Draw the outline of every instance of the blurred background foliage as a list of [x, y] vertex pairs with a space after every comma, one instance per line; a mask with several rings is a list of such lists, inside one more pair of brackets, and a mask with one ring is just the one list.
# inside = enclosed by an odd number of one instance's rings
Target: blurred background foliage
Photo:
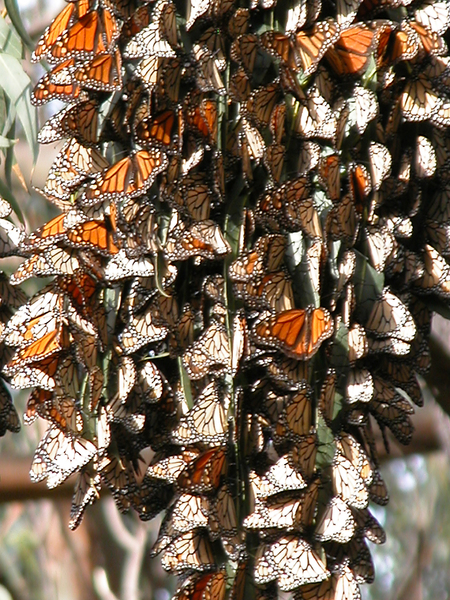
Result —
[[[168, 600], [171, 596], [170, 579], [162, 570], [158, 560], [149, 560], [149, 551], [157, 533], [160, 519], [148, 523], [142, 522], [133, 514], [120, 516], [111, 497], [106, 494], [97, 504], [88, 509], [84, 521], [76, 532], [70, 532], [67, 526], [73, 485], [70, 481], [59, 489], [49, 491], [21, 480], [26, 476], [32, 453], [43, 433], [43, 423], [39, 421], [31, 427], [23, 428], [19, 435], [8, 435], [0, 440], [0, 600], [136, 600], [141, 599]], [[386, 456], [381, 470], [392, 498], [387, 507], [372, 506], [371, 510], [387, 531], [387, 541], [382, 547], [372, 547], [376, 570], [375, 584], [363, 588], [363, 600], [445, 600], [450, 598], [450, 419], [435, 402], [430, 391], [426, 388], [426, 406], [415, 415], [416, 430], [422, 430], [422, 437], [432, 434], [433, 442], [420, 444], [411, 451], [392, 444], [392, 456]], [[30, 47], [62, 7], [64, 1], [34, 0], [7, 1], [0, 7], [0, 194], [12, 204], [15, 214], [12, 219], [18, 225], [21, 221], [29, 232], [56, 215], [56, 209], [34, 189], [43, 186], [49, 168], [61, 144], [37, 147], [37, 128], [62, 105], [55, 101], [37, 110], [29, 103], [30, 89], [42, 73], [43, 66], [30, 64]], [[443, 347], [450, 349], [450, 329], [435, 321], [435, 334]], [[14, 269], [19, 259], [2, 259], [1, 269], [9, 275]], [[26, 405], [26, 394], [14, 393], [19, 415]], [[36, 292], [37, 281], [27, 282], [26, 293]], [[440, 397], [440, 403], [447, 407], [450, 399]]]

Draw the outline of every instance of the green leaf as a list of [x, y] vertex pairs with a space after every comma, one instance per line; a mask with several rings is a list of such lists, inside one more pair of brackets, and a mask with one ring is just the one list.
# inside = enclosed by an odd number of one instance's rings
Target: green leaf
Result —
[[1, 134], [8, 138], [8, 133], [9, 133], [16, 118], [16, 112], [15, 107], [5, 95], [4, 90], [0, 87], [0, 130]]
[[6, 94], [15, 108], [19, 119], [23, 127], [27, 141], [32, 151], [34, 163], [36, 161], [38, 152], [37, 135], [37, 115], [36, 111], [31, 105], [29, 100], [30, 88], [30, 80], [27, 74], [23, 70], [21, 62], [16, 58], [7, 54], [0, 53], [0, 70], [2, 77], [0, 84]]
[[17, 34], [10, 26], [5, 20], [4, 18], [0, 18], [0, 50], [20, 60], [23, 56], [23, 49], [21, 41]]
[[23, 24], [18, 7], [16, 0], [5, 0], [5, 6], [9, 17], [11, 21], [14, 26], [17, 33], [28, 48], [32, 53], [35, 45]]
[[16, 142], [16, 140], [13, 140], [1, 135], [0, 136], [0, 148], [5, 148], [13, 146]]

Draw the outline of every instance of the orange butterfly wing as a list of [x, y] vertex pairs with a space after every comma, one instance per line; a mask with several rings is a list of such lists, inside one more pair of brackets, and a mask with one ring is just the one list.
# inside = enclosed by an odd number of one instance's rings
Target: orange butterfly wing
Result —
[[325, 56], [333, 69], [337, 75], [360, 75], [365, 69], [374, 44], [376, 29], [371, 28], [362, 22], [343, 31], [333, 47], [328, 50]]
[[32, 62], [36, 62], [49, 51], [58, 39], [66, 30], [70, 22], [76, 6], [75, 2], [70, 2], [59, 14], [53, 21], [50, 26], [46, 30], [38, 42], [35, 50], [32, 55]]
[[324, 308], [313, 308], [309, 307], [305, 309], [292, 309], [283, 311], [276, 315], [255, 323], [254, 329], [257, 339], [264, 344], [269, 344], [273, 343], [287, 355], [298, 360], [308, 360], [317, 352], [323, 340], [331, 336], [333, 332], [333, 323], [330, 313]]

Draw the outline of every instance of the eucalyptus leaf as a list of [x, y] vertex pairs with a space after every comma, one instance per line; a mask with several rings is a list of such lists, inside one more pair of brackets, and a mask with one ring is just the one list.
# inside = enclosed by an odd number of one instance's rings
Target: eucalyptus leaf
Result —
[[11, 147], [15, 144], [17, 140], [13, 140], [6, 137], [2, 135], [0, 135], [0, 148], [7, 148]]
[[20, 60], [23, 58], [23, 47], [20, 38], [14, 30], [10, 26], [5, 19], [0, 17], [0, 50], [5, 53], [10, 55]]
[[5, 0], [5, 6], [9, 17], [17, 33], [25, 45], [31, 51], [33, 51], [35, 45], [28, 33], [22, 21], [16, 0]]
[[37, 137], [37, 112], [32, 106], [29, 100], [30, 90], [30, 80], [28, 76], [24, 71], [21, 63], [17, 58], [0, 52], [0, 70], [4, 76], [0, 82], [1, 86], [15, 108], [18, 117], [23, 127], [28, 144], [32, 151], [33, 161], [36, 161], [38, 152]]

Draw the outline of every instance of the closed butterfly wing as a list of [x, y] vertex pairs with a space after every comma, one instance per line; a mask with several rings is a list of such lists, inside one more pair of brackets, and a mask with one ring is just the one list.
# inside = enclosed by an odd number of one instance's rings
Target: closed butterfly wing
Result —
[[224, 600], [226, 589], [226, 580], [224, 572], [220, 571], [216, 573], [209, 573], [205, 575], [197, 576], [192, 576], [188, 578], [178, 587], [172, 600]]
[[280, 590], [289, 591], [306, 584], [319, 582], [329, 577], [329, 573], [321, 559], [306, 541], [293, 535], [288, 535], [281, 538], [276, 542], [268, 546], [261, 545], [258, 549], [255, 560], [255, 583], [264, 584], [276, 578]]
[[218, 322], [213, 322], [195, 342], [186, 349], [182, 359], [183, 365], [191, 379], [197, 380], [212, 372], [220, 373], [231, 369], [231, 364], [230, 343], [225, 326]]
[[189, 445], [198, 442], [207, 447], [211, 447], [225, 443], [227, 436], [227, 426], [225, 412], [220, 400], [219, 391], [215, 382], [213, 382], [206, 386], [196, 401], [193, 408], [181, 419], [179, 424], [172, 433], [172, 440], [176, 443], [184, 445]]

